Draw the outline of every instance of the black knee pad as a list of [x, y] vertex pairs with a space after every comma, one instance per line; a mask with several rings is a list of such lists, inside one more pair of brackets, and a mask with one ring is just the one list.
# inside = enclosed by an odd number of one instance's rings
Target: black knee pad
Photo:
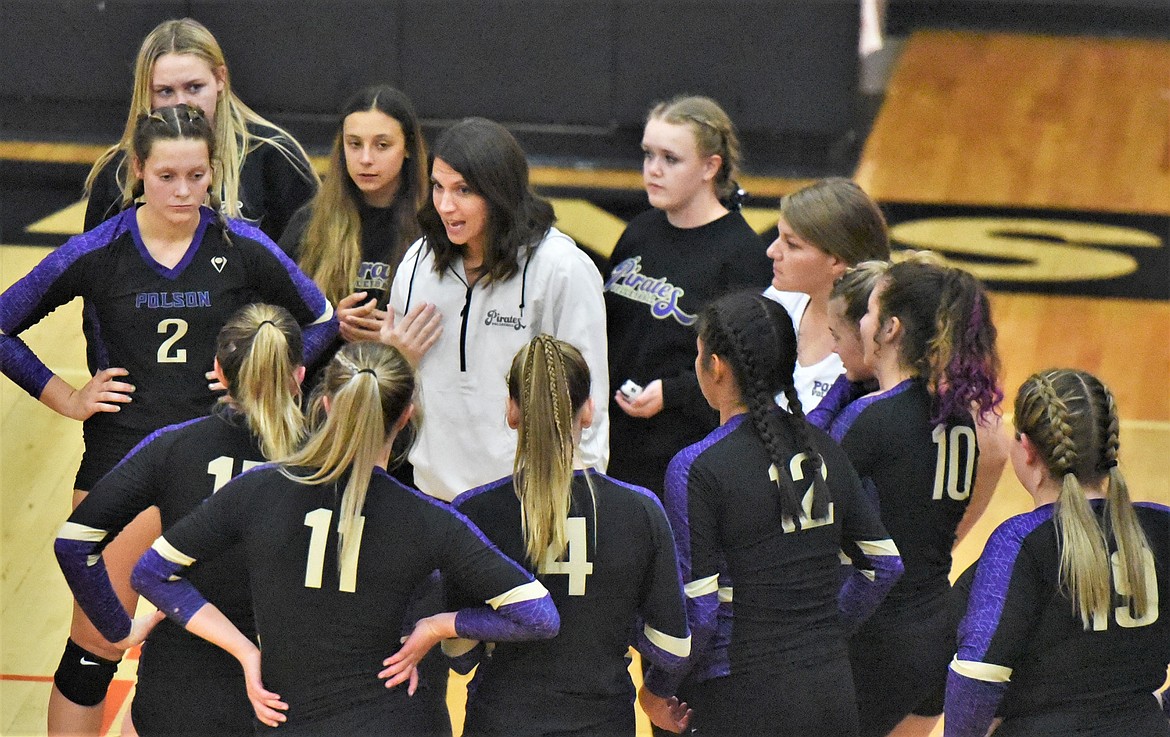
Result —
[[96, 655], [77, 645], [73, 640], [69, 639], [54, 678], [54, 682], [59, 692], [70, 701], [81, 706], [89, 707], [98, 705], [104, 700], [109, 686], [115, 675], [119, 661], [111, 661]]

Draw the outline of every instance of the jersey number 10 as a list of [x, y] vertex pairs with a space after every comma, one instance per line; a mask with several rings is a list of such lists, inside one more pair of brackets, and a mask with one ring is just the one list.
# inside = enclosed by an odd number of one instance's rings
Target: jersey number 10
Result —
[[932, 432], [932, 441], [937, 445], [936, 468], [932, 499], [937, 500], [943, 499], [944, 492], [949, 499], [959, 501], [967, 499], [971, 492], [974, 473], [977, 444], [974, 429], [960, 425], [951, 427], [949, 433], [944, 425], [937, 425]]

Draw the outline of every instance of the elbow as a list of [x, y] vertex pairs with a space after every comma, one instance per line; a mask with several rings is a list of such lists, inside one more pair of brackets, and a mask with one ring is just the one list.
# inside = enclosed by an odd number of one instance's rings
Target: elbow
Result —
[[546, 595], [538, 609], [538, 615], [533, 620], [531, 629], [534, 639], [549, 639], [558, 636], [561, 622], [559, 613], [550, 596]]

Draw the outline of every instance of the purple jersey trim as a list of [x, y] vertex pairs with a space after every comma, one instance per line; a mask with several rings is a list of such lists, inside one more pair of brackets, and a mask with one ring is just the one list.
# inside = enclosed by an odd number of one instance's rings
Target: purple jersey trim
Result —
[[944, 737], [984, 737], [991, 723], [995, 717], [998, 706], [1007, 690], [1009, 683], [999, 683], [987, 682], [963, 676], [951, 670], [947, 673], [944, 725]]
[[455, 497], [450, 503], [452, 508], [458, 508], [471, 499], [508, 483], [513, 480], [511, 476], [507, 476], [471, 489], [464, 492]]
[[[214, 215], [213, 211], [202, 205], [199, 210], [200, 220], [192, 238], [182, 258], [172, 269], [161, 264], [151, 255], [142, 238], [136, 217], [129, 218], [129, 228], [135, 246], [144, 262], [162, 277], [172, 281], [178, 278], [189, 264], [193, 261], [202, 242], [208, 224]], [[137, 208], [132, 208], [127, 212], [134, 213]]]
[[107, 246], [126, 230], [126, 221], [133, 219], [131, 211], [113, 217], [92, 230], [72, 238], [47, 256], [31, 271], [0, 295], [0, 371], [34, 398], [39, 398], [53, 373], [27, 346], [17, 335], [33, 323], [28, 322], [53, 284], [75, 263], [87, 254]]
[[167, 560], [152, 548], [146, 551], [135, 566], [131, 576], [131, 583], [134, 588], [169, 617], [185, 627], [189, 621], [208, 601], [188, 580], [178, 576], [185, 566]]
[[110, 582], [107, 571], [100, 553], [96, 554], [96, 562], [90, 566], [88, 559], [97, 552], [100, 542], [76, 540], [59, 537], [54, 542], [54, 549], [59, 565], [76, 600], [89, 619], [105, 639], [112, 643], [118, 642], [131, 634], [132, 620], [123, 607]]
[[874, 403], [897, 395], [911, 388], [916, 380], [912, 378], [901, 382], [887, 391], [863, 397], [851, 403], [843, 409], [833, 421], [829, 429], [830, 437], [835, 441], [840, 443], [854, 423], [864, 410]]
[[999, 623], [1004, 608], [1014, 566], [1025, 538], [1038, 527], [1052, 518], [1055, 506], [1048, 504], [1005, 521], [993, 532], [980, 556], [967, 612], [959, 626], [957, 659], [966, 661], [983, 662]]
[[[310, 311], [320, 318], [330, 311], [331, 307], [321, 291], [311, 279], [302, 272], [299, 268], [273, 240], [259, 228], [240, 219], [226, 218], [226, 229], [229, 233], [236, 234], [253, 240], [266, 249], [285, 269], [301, 298]], [[334, 341], [338, 332], [338, 319], [334, 313], [329, 320], [302, 326], [303, 355], [305, 365], [312, 365]]]
[[904, 572], [904, 566], [900, 556], [876, 556], [866, 556], [872, 566], [874, 577], [873, 582], [859, 569], [853, 567], [838, 594], [838, 609], [842, 620], [848, 632], [853, 632], [874, 613], [889, 592]]
[[[381, 476], [396, 486], [422, 500], [451, 514], [469, 528], [476, 536], [480, 540], [504, 560], [508, 562], [518, 570], [524, 573], [528, 581], [534, 580], [532, 573], [501, 552], [497, 546], [489, 539], [483, 533], [470, 519], [457, 510], [454, 506], [411, 487], [407, 486], [389, 474], [385, 469], [375, 467], [374, 476]], [[471, 493], [466, 491], [461, 497]], [[484, 487], [476, 487], [481, 490]]]
[[462, 609], [456, 613], [455, 629], [458, 637], [483, 641], [502, 642], [547, 639], [555, 636], [559, 632], [560, 622], [559, 613], [547, 592], [542, 598], [502, 605], [496, 611], [487, 606]]
[[805, 414], [805, 419], [814, 426], [827, 432], [831, 424], [844, 407], [856, 398], [852, 382], [849, 381], [845, 373], [841, 373], [834, 382], [828, 391], [815, 408]]
[[1134, 502], [1131, 504], [1135, 507], [1139, 507], [1146, 508], [1161, 512], [1166, 514], [1170, 514], [1170, 506], [1165, 505], [1154, 502], [1143, 501], [1141, 502]]

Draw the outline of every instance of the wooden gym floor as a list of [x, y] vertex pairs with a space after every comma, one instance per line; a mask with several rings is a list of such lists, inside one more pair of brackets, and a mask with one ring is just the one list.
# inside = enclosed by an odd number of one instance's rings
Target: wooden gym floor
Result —
[[[1075, 366], [1096, 373], [1114, 389], [1122, 415], [1122, 464], [1136, 497], [1170, 504], [1170, 478], [1164, 463], [1170, 456], [1170, 200], [1170, 42], [923, 31], [910, 37], [895, 69], [882, 110], [865, 145], [855, 177], [888, 211], [898, 245], [935, 248], [990, 282], [1010, 408], [1016, 386], [1033, 371], [1053, 366]], [[43, 735], [48, 687], [68, 629], [70, 598], [51, 551], [53, 536], [68, 512], [72, 480], [81, 455], [81, 425], [51, 413], [4, 378], [0, 381], [0, 735]], [[561, 228], [597, 252], [608, 253], [625, 223], [598, 205], [589, 192], [642, 189], [639, 172], [537, 168], [533, 179], [554, 195]], [[77, 386], [86, 380], [79, 304], [73, 302], [24, 334], [28, 343], [54, 370]], [[968, 566], [998, 522], [1030, 508], [1030, 500], [1008, 470], [985, 517], [956, 552], [956, 571]], [[94, 147], [0, 141], [0, 160], [88, 164], [98, 153]], [[59, 243], [80, 230], [82, 208], [75, 204], [4, 235], [4, 244], [19, 243], [35, 233]], [[21, 277], [49, 251], [42, 247], [0, 245], [0, 290]], [[125, 660], [108, 703], [110, 734], [115, 734], [131, 688], [134, 660]], [[745, 188], [768, 203], [803, 183], [798, 181], [748, 177]], [[748, 220], [762, 232], [775, 224], [775, 207], [748, 208]], [[458, 735], [461, 693], [455, 687], [451, 697]]]

